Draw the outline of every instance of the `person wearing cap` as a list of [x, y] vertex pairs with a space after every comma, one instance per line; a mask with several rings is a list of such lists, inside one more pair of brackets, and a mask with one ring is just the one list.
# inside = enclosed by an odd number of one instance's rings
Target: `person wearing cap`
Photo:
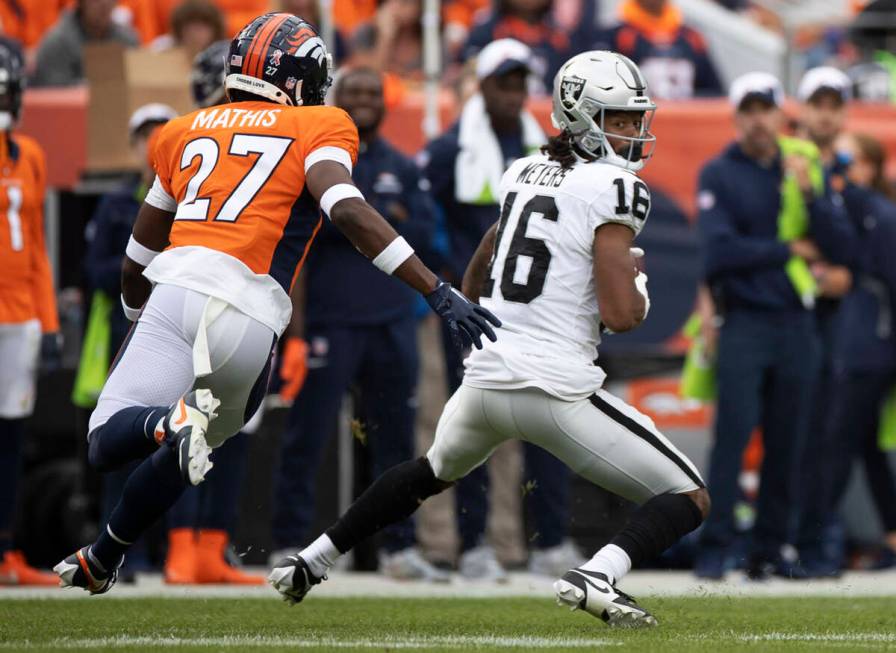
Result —
[[[293, 295], [293, 316], [284, 338], [281, 368], [281, 397], [293, 402], [281, 440], [280, 462], [275, 477], [272, 530], [276, 552], [270, 556], [274, 562], [304, 546], [315, 519], [317, 474], [325, 447], [335, 429], [345, 394], [353, 390], [358, 427], [372, 478], [414, 454], [418, 364], [416, 294], [394, 278], [375, 270], [338, 229], [327, 222], [321, 227]], [[347, 70], [337, 79], [333, 92], [334, 103], [348, 113], [358, 128], [361, 148], [351, 176], [366, 198], [418, 252], [427, 252], [435, 223], [435, 209], [426, 183], [413, 161], [398, 151], [379, 134], [385, 111], [383, 74], [373, 68], [359, 67]], [[386, 528], [380, 541], [380, 573], [404, 580], [448, 581], [448, 574], [429, 563], [418, 550], [413, 518]]]
[[[820, 367], [810, 421], [809, 434], [801, 468], [802, 506], [798, 542], [802, 564], [810, 576], [821, 576], [839, 573], [839, 553], [842, 549], [842, 531], [838, 526], [836, 516], [825, 495], [824, 488], [836, 466], [833, 457], [837, 445], [830, 440], [835, 436], [828, 427], [836, 393], [834, 383], [834, 359], [839, 320], [840, 299], [850, 290], [852, 279], [849, 267], [819, 261], [812, 266], [818, 285], [818, 297], [814, 308], [821, 349]], [[800, 133], [818, 148], [821, 162], [828, 174], [838, 178], [837, 185], [843, 186], [844, 161], [838, 155], [835, 145], [845, 126], [847, 105], [851, 98], [851, 81], [845, 73], [833, 67], [823, 66], [807, 71], [798, 85], [797, 98], [800, 103]], [[859, 225], [864, 215], [850, 215], [853, 224]], [[856, 204], [848, 202], [844, 205], [848, 213]]]
[[[120, 188], [101, 197], [94, 213], [85, 230], [86, 248], [84, 268], [88, 289], [94, 294], [88, 323], [108, 320], [108, 343], [101, 365], [106, 366], [112, 361], [126, 339], [130, 325], [119, 305], [122, 260], [141, 204], [149, 189], [155, 175], [151, 165], [149, 145], [152, 134], [160, 126], [177, 115], [175, 109], [160, 103], [151, 103], [140, 107], [129, 117], [128, 128], [131, 148], [137, 171], [123, 182]], [[103, 475], [101, 514], [109, 515], [119, 498], [132, 467]], [[130, 553], [123, 569], [123, 579], [129, 579], [149, 566], [145, 548], [139, 544]], [[100, 373], [100, 386], [92, 393], [76, 384], [73, 400], [80, 408], [93, 409], [105, 374]], [[83, 378], [86, 368], [96, 365], [97, 361], [82, 355], [79, 367], [79, 379]], [[84, 351], [95, 351], [93, 347], [85, 340]]]
[[713, 495], [713, 509], [702, 532], [695, 572], [702, 578], [722, 578], [734, 535], [734, 514], [743, 452], [755, 427], [762, 427], [764, 452], [756, 519], [747, 556], [748, 577], [759, 580], [772, 573], [793, 577], [799, 574], [793, 548], [799, 505], [799, 464], [810, 415], [812, 395], [819, 365], [820, 350], [812, 309], [817, 288], [809, 264], [825, 259], [841, 264], [848, 258], [852, 235], [846, 215], [823, 175], [816, 147], [809, 142], [781, 137], [783, 93], [779, 80], [767, 73], [749, 73], [733, 81], [729, 95], [733, 108], [737, 140], [700, 170], [698, 194], [698, 232], [704, 267], [704, 280], [712, 296], [716, 318], [704, 321], [704, 339], [715, 352], [718, 395], [708, 485]]
[[[514, 39], [500, 39], [483, 48], [476, 61], [476, 74], [480, 89], [464, 103], [459, 120], [443, 134], [428, 144], [419, 159], [432, 186], [432, 193], [442, 212], [450, 250], [444, 262], [448, 277], [458, 284], [478, 244], [499, 215], [498, 186], [504, 171], [516, 159], [534, 153], [545, 141], [545, 135], [535, 120], [524, 108], [527, 95], [527, 78], [532, 70], [532, 53], [529, 47]], [[569, 567], [569, 562], [577, 557], [566, 540], [568, 517], [569, 472], [561, 462], [537, 447], [524, 443], [525, 480], [534, 482], [535, 491], [527, 493], [527, 501], [531, 506], [539, 535], [530, 559], [533, 569], [550, 573], [556, 567]], [[459, 571], [465, 577], [502, 581], [507, 575], [497, 560], [493, 549], [484, 542], [488, 505], [489, 476], [486, 467], [482, 465], [455, 485], [456, 512], [461, 544]], [[463, 360], [445, 333], [443, 339], [449, 395], [460, 386], [463, 373]]]

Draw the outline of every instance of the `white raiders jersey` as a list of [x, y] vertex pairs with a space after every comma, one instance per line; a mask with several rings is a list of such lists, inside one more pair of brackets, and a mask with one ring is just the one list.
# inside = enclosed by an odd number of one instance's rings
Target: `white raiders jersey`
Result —
[[604, 223], [619, 223], [630, 227], [637, 236], [643, 227], [651, 206], [648, 186], [630, 171], [599, 161], [579, 162], [567, 170], [541, 154], [517, 160], [504, 174], [500, 186], [501, 211], [494, 252], [479, 302], [502, 320], [496, 343], [483, 339], [484, 349], [474, 350], [465, 362], [465, 385], [494, 389], [537, 387], [558, 398], [571, 401], [588, 397], [601, 387], [606, 375], [595, 363], [600, 336], [600, 314], [593, 278], [593, 245], [596, 229]]

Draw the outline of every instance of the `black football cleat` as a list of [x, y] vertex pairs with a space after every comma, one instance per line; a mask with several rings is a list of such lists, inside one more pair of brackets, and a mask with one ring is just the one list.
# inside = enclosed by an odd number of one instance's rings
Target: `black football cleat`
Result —
[[87, 591], [92, 595], [108, 592], [117, 581], [120, 568], [123, 558], [112, 572], [107, 572], [91, 554], [89, 546], [85, 546], [56, 565], [53, 570], [60, 578], [60, 587], [79, 587]]

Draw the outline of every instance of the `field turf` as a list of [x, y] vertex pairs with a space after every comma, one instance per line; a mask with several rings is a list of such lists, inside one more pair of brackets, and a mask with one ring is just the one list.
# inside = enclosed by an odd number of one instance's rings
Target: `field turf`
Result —
[[659, 618], [660, 628], [630, 632], [611, 629], [584, 613], [570, 613], [544, 598], [458, 599], [309, 598], [304, 604], [291, 608], [275, 599], [236, 598], [232, 599], [132, 598], [86, 597], [82, 599], [17, 599], [0, 601], [0, 651], [61, 651], [65, 650], [180, 651], [420, 651], [511, 650], [592, 651], [602, 649], [653, 653], [741, 651], [868, 651], [896, 649], [896, 598], [728, 598], [724, 597], [652, 598], [642, 602]]

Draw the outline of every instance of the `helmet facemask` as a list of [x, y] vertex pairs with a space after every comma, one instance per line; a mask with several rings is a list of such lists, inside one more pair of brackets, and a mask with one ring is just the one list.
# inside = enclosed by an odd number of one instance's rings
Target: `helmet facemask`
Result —
[[[635, 171], [640, 170], [654, 153], [656, 144], [656, 137], [650, 130], [656, 108], [637, 109], [601, 106], [589, 120], [590, 124], [585, 130], [571, 133], [574, 144], [585, 153], [597, 159], [602, 159], [614, 165]], [[636, 112], [642, 114], [641, 123], [638, 136], [627, 136], [606, 131], [606, 113], [617, 111]], [[611, 144], [609, 139], [628, 142], [629, 146], [620, 153]]]

